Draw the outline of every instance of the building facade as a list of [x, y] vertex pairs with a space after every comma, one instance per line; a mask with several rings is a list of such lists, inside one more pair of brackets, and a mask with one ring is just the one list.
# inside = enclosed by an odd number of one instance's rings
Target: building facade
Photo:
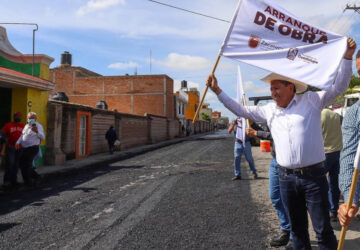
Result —
[[[188, 95], [188, 101], [189, 105], [186, 107], [185, 112], [186, 119], [193, 120], [197, 109], [199, 104], [200, 99], [200, 95], [198, 90], [196, 89], [198, 88], [191, 88], [186, 92]], [[197, 115], [196, 120], [199, 120], [199, 113], [198, 116]]]
[[[14, 48], [9, 41], [7, 36], [6, 29], [0, 26], [0, 127], [13, 119], [13, 113], [20, 111], [23, 115], [22, 122], [26, 124], [26, 114], [30, 111], [36, 112], [38, 116], [38, 122], [41, 123], [46, 131], [47, 127], [47, 104], [49, 95], [49, 91], [53, 90], [55, 86], [49, 79], [49, 66], [55, 60], [47, 55], [39, 54], [27, 54], [23, 54]], [[41, 143], [41, 150], [45, 151], [46, 140]]]
[[51, 69], [50, 78], [56, 85], [52, 95], [56, 92], [65, 92], [68, 97], [70, 102], [95, 107], [99, 101], [105, 101], [109, 110], [116, 110], [119, 112], [137, 115], [144, 115], [145, 113], [167, 117], [171, 119], [175, 117], [174, 110], [173, 85], [173, 79], [165, 75], [141, 75], [109, 76], [103, 76], [84, 68], [71, 66], [70, 62]]

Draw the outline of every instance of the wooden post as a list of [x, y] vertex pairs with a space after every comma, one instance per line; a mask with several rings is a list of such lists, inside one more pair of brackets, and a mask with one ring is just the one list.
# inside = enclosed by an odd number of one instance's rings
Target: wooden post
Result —
[[[352, 205], [352, 203], [357, 185], [358, 177], [359, 173], [359, 169], [355, 169], [353, 174], [352, 181], [352, 182], [349, 195], [348, 202], [346, 206], [346, 210], [349, 211]], [[347, 226], [343, 226], [340, 235], [340, 237], [337, 250], [343, 250], [343, 246], [345, 238], [346, 230], [347, 230]]]
[[[201, 108], [207, 92], [208, 88], [208, 87], [207, 85], [205, 89], [199, 105], [194, 116], [192, 123], [194, 124], [196, 121], [196, 119], [199, 114], [199, 112]], [[221, 55], [219, 54], [217, 58], [214, 66], [212, 70], [211, 74], [214, 74], [220, 59]]]

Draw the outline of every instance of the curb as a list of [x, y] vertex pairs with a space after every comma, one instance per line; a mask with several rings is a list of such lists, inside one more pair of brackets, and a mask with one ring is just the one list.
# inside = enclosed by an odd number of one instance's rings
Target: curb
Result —
[[121, 151], [117, 153], [115, 151], [114, 155], [110, 155], [107, 153], [102, 153], [87, 157], [88, 158], [69, 160], [64, 165], [54, 166], [43, 166], [37, 169], [38, 174], [41, 176], [44, 181], [49, 179], [53, 179], [60, 176], [67, 176], [79, 174], [86, 171], [93, 170], [103, 167], [115, 162], [127, 159], [158, 149], [171, 145], [194, 139], [213, 133], [214, 132], [208, 132], [204, 133], [186, 137], [178, 138], [170, 140], [159, 142], [158, 143], [131, 148]]

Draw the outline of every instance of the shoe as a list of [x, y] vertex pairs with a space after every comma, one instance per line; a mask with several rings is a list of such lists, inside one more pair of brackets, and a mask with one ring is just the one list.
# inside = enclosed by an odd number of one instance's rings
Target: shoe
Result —
[[333, 222], [337, 222], [338, 220], [337, 215], [333, 214], [330, 214], [330, 221]]
[[254, 173], [253, 175], [253, 179], [257, 179], [258, 177], [257, 173]]
[[293, 250], [294, 248], [293, 247], [292, 240], [290, 239], [284, 248], [284, 250]]
[[241, 180], [241, 176], [236, 176], [232, 178], [233, 181], [237, 180]]
[[288, 231], [282, 231], [282, 233], [278, 236], [274, 238], [271, 239], [270, 244], [273, 247], [278, 247], [287, 245], [288, 241], [289, 243], [290, 232]]

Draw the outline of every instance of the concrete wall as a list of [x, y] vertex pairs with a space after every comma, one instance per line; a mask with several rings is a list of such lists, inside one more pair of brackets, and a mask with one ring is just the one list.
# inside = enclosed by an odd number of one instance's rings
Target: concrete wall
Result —
[[[47, 108], [48, 122], [47, 131], [48, 145], [45, 156], [45, 163], [50, 165], [61, 164], [66, 160], [77, 158], [76, 152], [77, 138], [77, 113], [83, 113], [90, 114], [90, 119], [89, 154], [94, 154], [108, 151], [108, 146], [104, 135], [112, 124], [115, 128], [121, 143], [120, 150], [132, 147], [159, 142], [177, 137], [185, 136], [181, 129], [179, 120], [150, 114], [144, 116], [140, 116], [93, 108], [88, 106], [57, 101], [49, 101]], [[196, 125], [197, 129], [196, 132], [201, 133], [210, 131], [210, 126], [203, 121], [197, 121]], [[196, 131], [193, 128], [191, 135]], [[192, 124], [189, 119], [187, 124]]]

